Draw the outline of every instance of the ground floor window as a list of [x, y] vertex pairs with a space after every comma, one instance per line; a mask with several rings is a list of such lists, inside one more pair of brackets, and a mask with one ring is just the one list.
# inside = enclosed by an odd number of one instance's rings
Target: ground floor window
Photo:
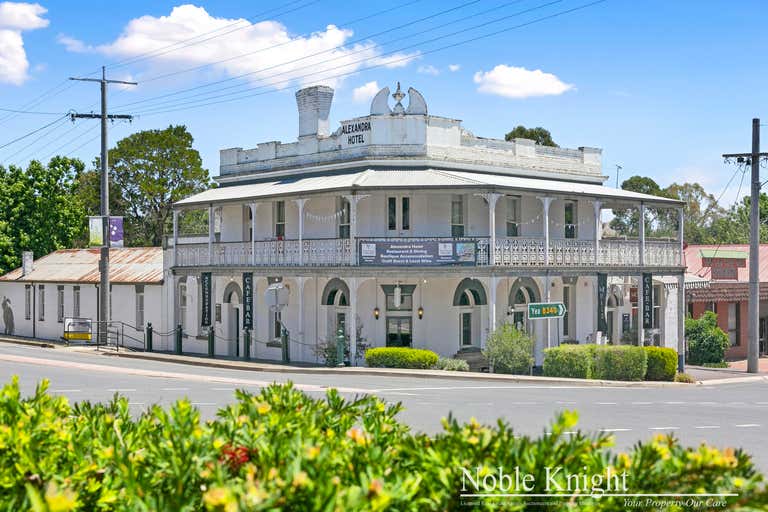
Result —
[[44, 285], [39, 285], [38, 292], [38, 309], [39, 321], [45, 321], [45, 289]]
[[412, 344], [412, 321], [411, 317], [391, 316], [387, 318], [387, 346], [400, 347], [410, 347]]
[[272, 311], [270, 315], [270, 331], [272, 339], [276, 340], [281, 338], [282, 331], [281, 312], [279, 311]]
[[31, 317], [32, 293], [31, 285], [25, 285], [25, 319], [30, 321]]
[[63, 323], [64, 317], [64, 286], [57, 286], [57, 320], [59, 323]]
[[139, 330], [144, 327], [144, 285], [136, 285], [135, 306], [135, 314], [136, 326]]
[[80, 286], [73, 286], [73, 317], [80, 317]]

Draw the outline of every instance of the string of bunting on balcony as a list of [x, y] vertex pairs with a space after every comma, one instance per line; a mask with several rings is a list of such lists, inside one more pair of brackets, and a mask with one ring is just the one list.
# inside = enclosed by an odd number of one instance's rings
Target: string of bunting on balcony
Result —
[[306, 218], [314, 222], [321, 223], [325, 223], [325, 224], [334, 222], [341, 218], [344, 214], [344, 209], [341, 209], [336, 212], [332, 214], [328, 215], [320, 215], [314, 214], [308, 211], [304, 212]]

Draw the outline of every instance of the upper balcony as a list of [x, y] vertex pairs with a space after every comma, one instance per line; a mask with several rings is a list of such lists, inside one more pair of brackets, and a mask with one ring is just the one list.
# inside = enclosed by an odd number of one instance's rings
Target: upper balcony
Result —
[[[646, 241], [643, 262], [640, 258], [641, 242], [637, 240], [604, 239], [599, 241], [566, 239], [550, 240], [548, 248], [545, 239], [509, 237], [491, 239], [487, 237], [471, 238], [395, 238], [359, 238], [357, 245], [347, 238], [240, 242], [186, 243], [181, 238], [175, 253], [175, 267], [287, 267], [300, 266], [304, 267], [353, 266], [359, 267], [404, 266], [463, 266], [540, 267], [604, 267], [613, 268], [646, 266], [653, 267], [672, 267], [681, 265], [681, 247], [678, 241]], [[450, 249], [461, 246], [463, 250], [440, 254], [439, 244]], [[364, 244], [376, 246], [373, 253], [365, 255]]]

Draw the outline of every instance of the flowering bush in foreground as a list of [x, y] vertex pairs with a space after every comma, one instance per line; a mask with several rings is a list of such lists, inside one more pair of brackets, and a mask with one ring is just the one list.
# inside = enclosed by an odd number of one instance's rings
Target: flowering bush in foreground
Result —
[[[237, 402], [219, 411], [217, 420], [201, 422], [199, 412], [184, 400], [166, 409], [154, 405], [138, 417], [130, 413], [127, 399], [117, 397], [107, 404], [79, 403], [71, 407], [65, 398], [48, 395], [44, 381], [32, 397], [21, 397], [16, 379], [0, 393], [0, 510], [66, 511], [131, 510], [173, 511], [304, 510], [344, 511], [365, 510], [534, 510], [521, 499], [492, 500], [463, 498], [461, 493], [496, 492], [500, 489], [471, 488], [467, 473], [476, 479], [501, 471], [531, 474], [536, 481], [533, 492], [544, 492], [546, 467], [563, 469], [553, 480], [564, 486], [566, 474], [604, 475], [626, 471], [630, 493], [737, 493], [717, 510], [764, 510], [768, 497], [762, 475], [756, 472], [748, 456], [739, 450], [719, 450], [703, 445], [695, 449], [681, 447], [673, 437], [658, 436], [626, 453], [610, 453], [611, 437], [573, 432], [577, 414], [562, 412], [542, 437], [516, 436], [504, 422], [489, 426], [447, 418], [437, 436], [415, 433], [395, 418], [401, 406], [387, 404], [373, 396], [346, 400], [330, 389], [324, 399], [313, 399], [289, 385], [272, 385], [255, 395], [237, 391]], [[558, 497], [554, 510], [626, 510], [625, 498], [593, 495], [593, 489], [581, 489], [569, 497]], [[653, 510], [652, 505], [633, 510]]]

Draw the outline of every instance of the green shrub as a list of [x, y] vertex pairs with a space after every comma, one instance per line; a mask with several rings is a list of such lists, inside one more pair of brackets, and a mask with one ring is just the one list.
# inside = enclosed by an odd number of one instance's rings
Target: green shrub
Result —
[[707, 311], [698, 319], [686, 318], [685, 325], [685, 334], [687, 339], [688, 353], [688, 363], [696, 365], [701, 365], [707, 363], [720, 363], [724, 362], [725, 351], [729, 348], [730, 342], [727, 334], [717, 326], [717, 316], [714, 312]]
[[674, 382], [689, 383], [696, 383], [696, 382], [695, 378], [690, 375], [691, 374], [683, 373], [677, 373], [674, 378]]
[[640, 381], [644, 378], [647, 368], [647, 356], [643, 347], [624, 345], [619, 345], [617, 346], [597, 346], [595, 350], [595, 355], [594, 378], [598, 379], [632, 381]]
[[[561, 474], [605, 476], [610, 466], [616, 475], [626, 471], [629, 492], [645, 494], [674, 493], [732, 493], [717, 510], [763, 510], [768, 496], [763, 477], [742, 450], [720, 450], [704, 445], [686, 449], [671, 436], [658, 435], [650, 441], [638, 443], [624, 453], [611, 452], [612, 435], [575, 431], [576, 413], [565, 411], [538, 438], [520, 434], [504, 421], [488, 426], [446, 418], [441, 432], [433, 435], [413, 432], [396, 418], [401, 409], [370, 395], [347, 400], [331, 389], [324, 398], [311, 398], [289, 384], [264, 387], [257, 395], [238, 390], [235, 402], [219, 411], [211, 421], [201, 421], [199, 411], [184, 399], [166, 409], [155, 405], [139, 415], [132, 413], [127, 399], [117, 397], [105, 405], [82, 403], [72, 407], [64, 397], [48, 395], [44, 382], [31, 397], [22, 398], [16, 381], [0, 390], [0, 510], [117, 511], [139, 510], [178, 511], [292, 510], [397, 511], [490, 510], [489, 502], [473, 499], [474, 505], [462, 504], [463, 484], [475, 491], [462, 472], [502, 467], [508, 475], [518, 466], [521, 473], [534, 475], [534, 493], [545, 493], [546, 468], [562, 468]], [[598, 494], [582, 487], [577, 505], [569, 501], [568, 510], [613, 511], [626, 510], [625, 498]], [[503, 502], [506, 510], [528, 510], [525, 497]]]
[[645, 376], [645, 380], [652, 381], [673, 381], [677, 370], [678, 357], [677, 353], [674, 349], [661, 347], [649, 346], [643, 347], [647, 356], [647, 370]]
[[438, 362], [438, 356], [435, 352], [428, 350], [403, 347], [378, 347], [369, 349], [365, 353], [366, 362], [369, 367], [428, 369], [433, 367]]
[[488, 360], [494, 373], [519, 374], [530, 374], [534, 360], [533, 355], [534, 342], [528, 334], [518, 329], [509, 323], [505, 323], [492, 332], [488, 338], [485, 349], [483, 353]]
[[434, 369], [450, 371], [469, 371], [469, 365], [466, 361], [462, 359], [446, 358], [440, 357], [434, 367]]
[[544, 350], [543, 372], [544, 376], [591, 379], [593, 373], [595, 345], [592, 344], [588, 345], [561, 345], [557, 347], [550, 348]]

